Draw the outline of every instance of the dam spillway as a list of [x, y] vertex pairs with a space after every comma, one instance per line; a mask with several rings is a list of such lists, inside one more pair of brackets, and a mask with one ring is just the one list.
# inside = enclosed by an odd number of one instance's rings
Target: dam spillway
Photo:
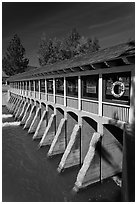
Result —
[[[88, 56], [89, 60], [83, 58], [83, 62], [74, 62], [64, 65], [57, 64], [56, 66], [52, 65], [49, 70], [45, 68], [36, 70], [36, 73], [30, 72], [11, 77], [10, 82], [9, 98], [7, 106], [9, 112], [13, 114], [16, 119], [20, 121], [23, 128], [28, 130], [28, 133], [33, 133], [33, 139], [40, 139], [38, 147], [47, 146], [49, 149], [47, 156], [51, 159], [59, 154], [63, 154], [57, 169], [60, 173], [66, 169], [76, 166], [80, 167], [74, 186], [77, 191], [86, 187], [92, 184], [113, 176], [122, 171], [122, 154], [123, 128], [125, 123], [130, 123], [132, 120], [133, 106], [131, 106], [132, 90], [134, 87], [134, 52], [131, 53], [132, 46], [123, 45], [103, 52], [100, 51], [92, 56]], [[101, 60], [96, 60], [99, 55]]]

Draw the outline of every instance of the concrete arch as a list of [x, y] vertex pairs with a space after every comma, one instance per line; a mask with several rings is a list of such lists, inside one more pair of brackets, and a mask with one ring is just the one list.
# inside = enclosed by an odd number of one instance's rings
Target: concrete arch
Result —
[[37, 99], [35, 102], [36, 108], [37, 110], [40, 106], [40, 103]]
[[90, 118], [96, 122], [98, 123], [99, 118], [98, 115], [92, 114], [92, 116], [90, 112], [90, 114], [85, 114], [87, 113], [82, 112], [81, 116], [82, 118], [86, 118], [86, 117]]
[[73, 129], [76, 124], [78, 124], [78, 115], [75, 113], [71, 111], [68, 111], [67, 114], [66, 131], [66, 137], [67, 135], [66, 139], [66, 143], [68, 144], [70, 139], [70, 137], [72, 133]]
[[34, 104], [35, 100], [34, 102], [34, 99], [30, 99], [31, 104]]
[[93, 119], [89, 117], [85, 116], [83, 116], [82, 119], [81, 137], [81, 162], [82, 164], [89, 148], [89, 145], [91, 140], [94, 133], [97, 132], [97, 122]]
[[63, 109], [58, 107], [57, 109], [56, 107], [56, 132], [57, 130], [59, 125], [62, 118], [64, 118], [64, 110]]
[[37, 100], [36, 99], [36, 104], [40, 105], [39, 104], [41, 103]]
[[104, 124], [103, 127], [103, 133], [101, 149], [101, 164], [102, 178], [107, 178], [105, 177], [111, 176], [121, 171], [122, 169], [122, 155], [123, 137], [123, 130], [120, 128], [112, 124]]
[[47, 107], [51, 109], [54, 110], [54, 106], [53, 106], [50, 104], [46, 105], [49, 106]]
[[48, 122], [52, 114], [54, 114], [54, 107], [52, 105], [48, 105], [47, 108], [48, 112], [47, 116]]
[[55, 104], [55, 108], [57, 109], [58, 108], [63, 109], [61, 110], [65, 111], [65, 108], [67, 108], [58, 104]]
[[109, 135], [110, 137], [111, 136], [115, 137], [118, 142], [122, 145], [123, 145], [123, 130], [119, 127], [112, 124], [103, 124], [103, 131], [104, 135], [108, 135], [108, 137], [106, 139], [108, 140]]
[[42, 112], [46, 110], [47, 109], [47, 105], [43, 102], [40, 103], [41, 110]]

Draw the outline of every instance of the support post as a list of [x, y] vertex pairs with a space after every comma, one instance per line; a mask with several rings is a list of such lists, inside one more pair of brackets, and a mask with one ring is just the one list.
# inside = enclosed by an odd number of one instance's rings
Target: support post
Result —
[[63, 117], [60, 121], [60, 123], [57, 130], [56, 134], [53, 140], [49, 150], [48, 153], [48, 157], [58, 154], [63, 153], [65, 150], [65, 125], [66, 119], [64, 118]]
[[34, 99], [36, 96], [35, 93], [36, 95], [35, 90], [35, 80], [33, 81], [34, 91]]
[[54, 127], [55, 125], [55, 116], [57, 115], [53, 114], [52, 114], [48, 122], [48, 124], [46, 128], [42, 138], [39, 144], [40, 147], [44, 145], [50, 145], [52, 142], [55, 135]]
[[[102, 113], [103, 115], [102, 110], [102, 94], [103, 90], [102, 85], [103, 85], [102, 80], [102, 73], [99, 73], [99, 77], [98, 88], [98, 98], [99, 102], [98, 107], [99, 105], [98, 112], [99, 117], [102, 117]], [[103, 126], [101, 122], [98, 122], [98, 127], [97, 128], [99, 133], [102, 134], [103, 134]]]
[[[96, 153], [97, 155], [96, 149], [96, 145], [100, 138], [100, 134], [96, 132], [97, 133], [94, 133], [89, 145], [89, 148], [84, 160], [83, 164], [78, 174], [73, 190], [77, 192], [78, 190], [87, 186], [91, 184], [100, 180], [100, 168], [99, 164], [100, 162], [98, 158], [98, 164], [97, 161], [95, 158]], [[100, 158], [100, 156], [97, 157]]]
[[66, 103], [66, 77], [64, 77], [64, 106], [68, 105]]
[[55, 78], [53, 78], [53, 100], [55, 105], [56, 101], [56, 92], [55, 94], [56, 90], [55, 83]]
[[65, 151], [63, 155], [60, 163], [57, 170], [60, 173], [63, 169], [67, 168], [77, 165], [81, 164], [80, 163], [80, 151], [79, 147], [77, 148], [75, 148], [75, 143], [76, 143], [79, 136], [79, 132], [80, 128], [78, 124], [76, 124], [73, 129], [70, 139], [70, 140]]
[[81, 110], [81, 78], [82, 77], [78, 76], [78, 109]]
[[45, 100], [47, 103], [47, 80], [45, 78]]
[[40, 89], [41, 91], [40, 86], [41, 85], [40, 80], [38, 81], [39, 87], [39, 99], [41, 99], [41, 96]]

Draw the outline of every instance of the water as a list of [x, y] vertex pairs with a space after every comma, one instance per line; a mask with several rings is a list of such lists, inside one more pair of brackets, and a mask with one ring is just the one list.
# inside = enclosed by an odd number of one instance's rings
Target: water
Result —
[[[14, 123], [14, 119], [11, 117], [4, 117], [2, 122], [10, 125], [3, 125], [2, 131], [3, 135], [2, 144], [2, 200], [8, 202], [57, 202], [69, 201], [75, 202], [98, 201], [120, 201], [120, 188], [116, 185], [112, 179], [108, 179], [102, 183], [98, 183], [90, 186], [84, 190], [81, 191], [75, 194], [72, 190], [80, 167], [76, 167], [65, 170], [62, 174], [58, 174], [57, 169], [59, 163], [61, 159], [62, 155], [59, 155], [49, 159], [47, 157], [47, 153], [50, 147], [43, 147], [38, 150], [39, 140], [32, 141], [32, 134], [27, 133], [28, 130], [23, 130], [22, 126]], [[5, 107], [3, 107], [3, 114], [9, 114]]]

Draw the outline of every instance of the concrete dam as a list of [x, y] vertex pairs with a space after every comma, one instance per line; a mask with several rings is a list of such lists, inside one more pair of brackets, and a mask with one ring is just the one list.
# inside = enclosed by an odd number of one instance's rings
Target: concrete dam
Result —
[[73, 190], [77, 191], [102, 180], [115, 175], [122, 171], [123, 153], [123, 137], [124, 125], [128, 123], [132, 123], [134, 112], [133, 98], [134, 94], [135, 60], [135, 47], [129, 43], [119, 45], [90, 54], [62, 62], [36, 69], [35, 71], [30, 71], [15, 75], [9, 78], [10, 88], [8, 92], [8, 100], [7, 107], [10, 113], [14, 115], [15, 120], [19, 121], [23, 128], [28, 130], [28, 133], [33, 133], [33, 140], [40, 139], [39, 148], [43, 146], [48, 146], [49, 150], [46, 156], [50, 159], [59, 154], [63, 154], [59, 164], [56, 169], [60, 173], [66, 169], [74, 166], [79, 165], [80, 167], [74, 186]]

